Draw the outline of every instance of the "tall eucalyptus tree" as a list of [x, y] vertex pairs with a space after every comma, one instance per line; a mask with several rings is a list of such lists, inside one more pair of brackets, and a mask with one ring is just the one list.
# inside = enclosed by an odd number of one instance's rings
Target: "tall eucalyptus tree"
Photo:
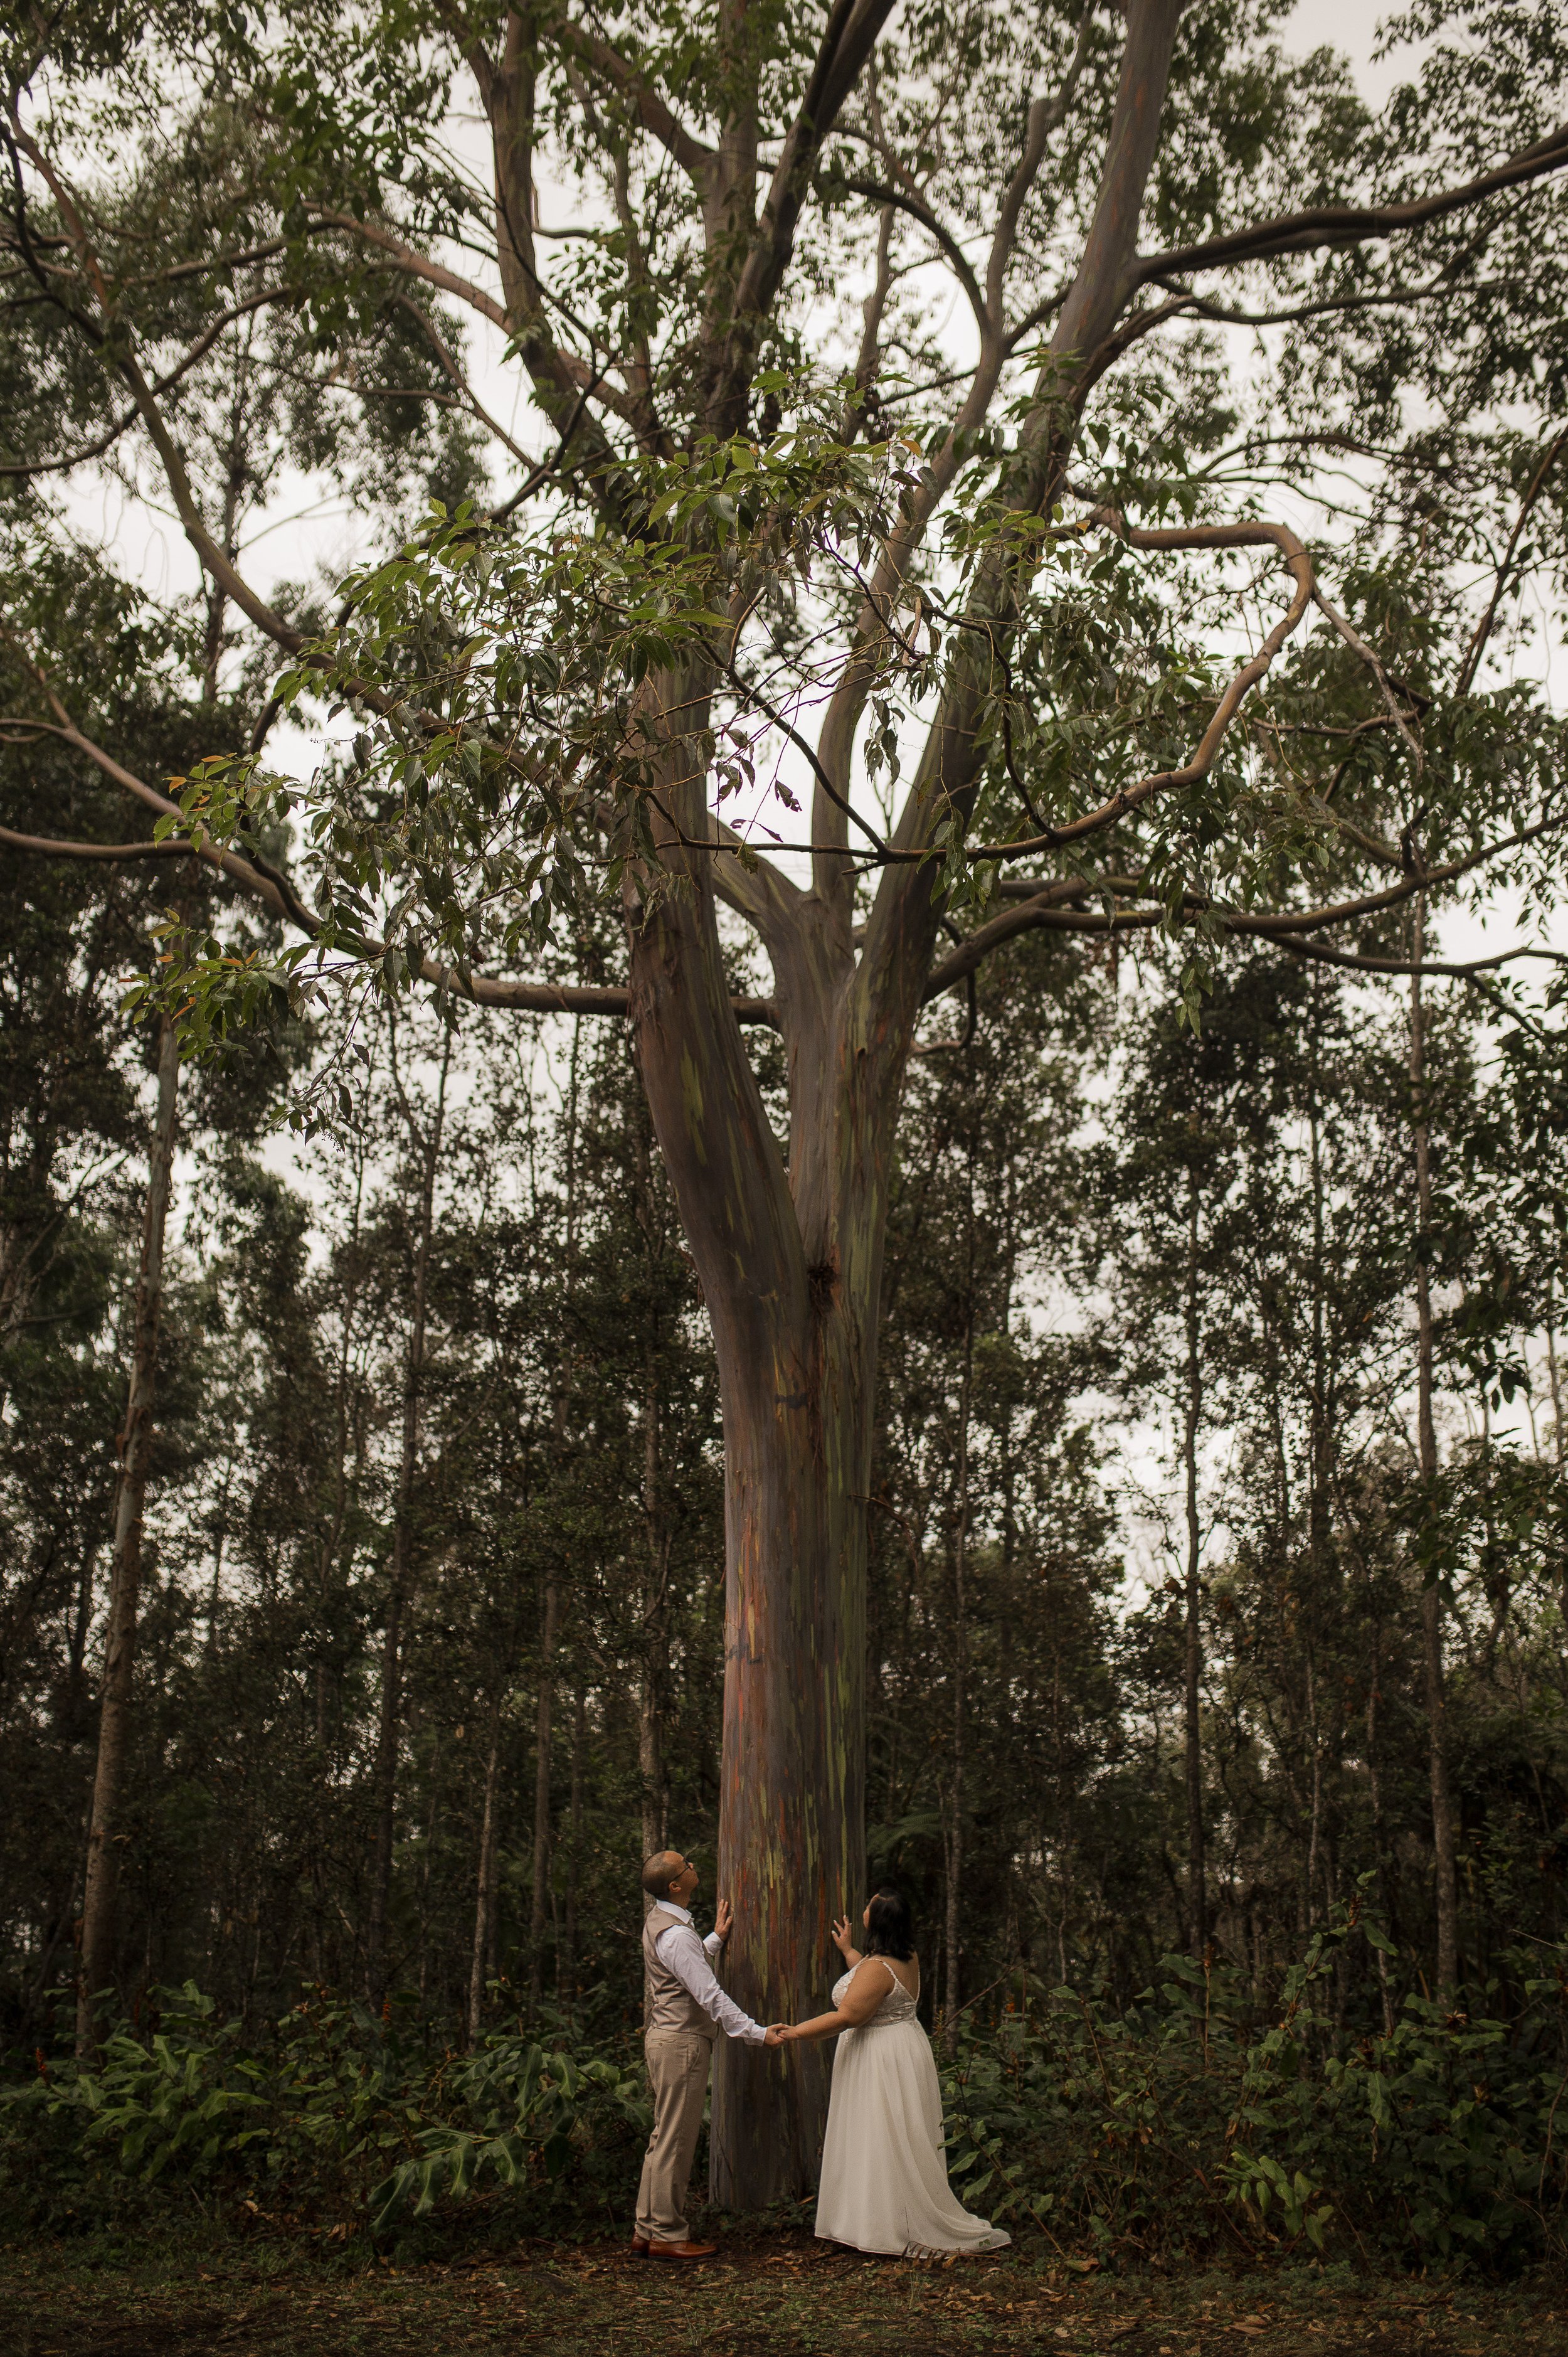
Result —
[[[1332, 59], [1283, 58], [1264, 11], [1223, 0], [1013, 8], [997, 0], [714, 0], [711, 6], [394, 0], [368, 13], [303, 0], [268, 16], [173, 7], [131, 21], [90, 1], [6, 33], [14, 582], [34, 541], [65, 526], [53, 478], [114, 464], [170, 504], [212, 594], [285, 661], [276, 705], [335, 703], [358, 716], [354, 750], [303, 779], [263, 768], [263, 725], [164, 791], [92, 737], [38, 645], [24, 717], [156, 815], [156, 844], [5, 837], [18, 852], [201, 861], [296, 929], [282, 962], [229, 960], [220, 927], [171, 938], [171, 978], [196, 1046], [281, 986], [303, 1003], [332, 981], [627, 1020], [718, 1351], [725, 1415], [729, 1598], [721, 1874], [738, 1907], [736, 1991], [754, 2011], [788, 2012], [820, 1979], [827, 1920], [861, 1880], [863, 1595], [878, 1298], [894, 1124], [920, 1012], [1018, 931], [1192, 931], [1187, 999], [1232, 935], [1403, 967], [1386, 912], [1498, 872], [1535, 877], [1565, 814], [1553, 723], [1529, 687], [1477, 685], [1555, 530], [1568, 54], [1547, 7], [1420, 8], [1424, 82], [1370, 120]], [[192, 468], [192, 419], [254, 321], [316, 398], [446, 410], [490, 445], [489, 508], [435, 511], [404, 548], [354, 576], [329, 627], [264, 592]], [[826, 2084], [820, 2070], [736, 2048], [717, 2084], [714, 2180], [721, 2199], [760, 2202], [809, 2179]], [[1283, 479], [1312, 491], [1330, 455], [1361, 470], [1361, 519], [1343, 618], [1294, 532], [1255, 512]], [[567, 984], [551, 968], [550, 934], [606, 896], [625, 908], [625, 979]], [[789, 1135], [777, 1137], [744, 1038], [759, 1022], [783, 1034]], [[736, 995], [725, 912], [753, 929], [773, 969], [768, 996]], [[1386, 581], [1423, 566], [1421, 630], [1390, 638]], [[768, 818], [810, 784], [794, 873]], [[542, 457], [508, 425], [516, 384], [545, 421]], [[276, 821], [299, 823], [297, 880], [277, 862]], [[1438, 431], [1404, 428], [1408, 395], [1440, 404]], [[484, 156], [470, 170], [458, 121], [477, 104]], [[1223, 339], [1251, 327], [1263, 339], [1257, 368]], [[921, 742], [896, 810], [902, 740]]]

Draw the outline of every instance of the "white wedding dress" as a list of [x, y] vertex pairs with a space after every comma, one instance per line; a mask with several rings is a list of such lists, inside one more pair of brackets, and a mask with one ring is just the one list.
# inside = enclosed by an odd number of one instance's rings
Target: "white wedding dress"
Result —
[[[917, 1998], [892, 1975], [892, 1986], [867, 2022], [838, 2034], [815, 2224], [816, 2236], [869, 2252], [921, 2257], [994, 2250], [1010, 2243], [1009, 2234], [964, 2212], [948, 2184], [940, 2093], [931, 2045], [917, 2017]], [[856, 1970], [888, 1971], [880, 1959], [868, 1958], [842, 1976], [832, 1992], [837, 2007]]]

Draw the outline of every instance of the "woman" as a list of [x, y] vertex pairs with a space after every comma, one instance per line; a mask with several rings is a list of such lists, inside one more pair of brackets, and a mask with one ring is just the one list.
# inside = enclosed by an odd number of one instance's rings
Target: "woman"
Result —
[[922, 2257], [993, 2250], [1009, 2243], [1010, 2235], [965, 2212], [947, 2184], [940, 2084], [929, 2040], [917, 2018], [919, 1975], [908, 1908], [899, 1893], [879, 1889], [864, 1910], [865, 1952], [853, 1946], [848, 1915], [833, 1925], [832, 1937], [849, 1969], [832, 1987], [833, 2011], [780, 2031], [784, 2042], [838, 2036], [815, 2227], [817, 2236], [869, 2252]]

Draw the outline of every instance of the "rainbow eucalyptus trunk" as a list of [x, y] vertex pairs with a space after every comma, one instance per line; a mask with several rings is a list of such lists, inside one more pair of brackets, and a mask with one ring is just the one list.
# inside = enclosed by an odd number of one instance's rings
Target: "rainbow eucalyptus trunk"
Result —
[[[725, 1663], [718, 1887], [736, 1910], [725, 1980], [740, 2005], [768, 2022], [818, 2006], [837, 1968], [828, 1926], [864, 1893], [864, 1592], [877, 1315], [897, 1097], [935, 931], [929, 887], [890, 898], [856, 963], [844, 901], [801, 895], [770, 939], [779, 1022], [789, 1055], [791, 1127], [788, 1161], [775, 1139], [731, 1009], [708, 864], [688, 855], [688, 885], [632, 913], [632, 1019], [645, 1088], [704, 1297], [721, 1382], [726, 1474]], [[821, 2047], [779, 2052], [721, 2040], [713, 2114], [712, 2195], [726, 2207], [750, 2208], [807, 2190], [815, 2179], [830, 2063]], [[777, 888], [757, 879], [761, 902]]]
[[[864, 1689], [865, 1511], [870, 1460], [871, 1340], [865, 1324], [824, 1275], [777, 1315], [769, 1352], [751, 1366], [730, 1366], [724, 1383], [726, 1458], [726, 1620], [719, 1876], [737, 1911], [727, 1983], [739, 2002], [763, 2021], [800, 2018], [840, 1968], [828, 1934], [833, 1915], [857, 1906], [864, 1882]], [[712, 2198], [726, 2206], [749, 2208], [793, 2193], [815, 2180], [832, 2053], [820, 2044], [778, 2053], [726, 2040], [715, 2083], [712, 2142]]]

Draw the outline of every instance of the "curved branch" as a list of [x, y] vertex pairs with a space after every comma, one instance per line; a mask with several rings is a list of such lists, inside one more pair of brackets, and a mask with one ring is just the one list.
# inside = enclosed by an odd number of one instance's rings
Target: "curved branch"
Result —
[[[1488, 862], [1568, 824], [1568, 808], [1444, 865], [1407, 876], [1400, 885], [1352, 899], [1301, 910], [1251, 915], [1218, 907], [1208, 896], [1192, 890], [1183, 893], [1179, 915], [1209, 918], [1230, 935], [1261, 939], [1374, 971], [1480, 971], [1518, 956], [1541, 956], [1568, 964], [1568, 954], [1523, 948], [1466, 965], [1414, 967], [1409, 963], [1326, 951], [1301, 937], [1322, 929], [1384, 912], [1438, 885], [1454, 882]], [[1165, 905], [1097, 913], [1067, 909], [1056, 904], [1096, 888], [1079, 879], [1062, 879], [978, 930], [929, 973], [923, 996], [926, 1000], [940, 995], [977, 967], [991, 952], [1025, 930], [1041, 929], [1101, 937], [1156, 928], [1172, 919]], [[1139, 888], [1132, 878], [1105, 878], [1100, 889]]]
[[928, 999], [940, 996], [979, 967], [993, 951], [1026, 931], [1041, 928], [1066, 903], [1081, 900], [1097, 891], [1118, 895], [1141, 888], [1136, 879], [1068, 877], [1055, 880], [988, 921], [968, 936], [930, 971], [923, 996]]
[[43, 856], [56, 856], [88, 862], [118, 863], [169, 857], [209, 857], [199, 842], [188, 839], [105, 844], [84, 840], [79, 841], [33, 836], [0, 825], [0, 845], [20, 853]]
[[912, 191], [902, 190], [858, 175], [846, 177], [843, 184], [848, 190], [883, 207], [902, 210], [927, 230], [940, 247], [964, 290], [983, 339], [990, 340], [996, 332], [993, 318], [972, 267], [956, 240], [920, 197]]
[[1323, 244], [1360, 242], [1423, 226], [1499, 191], [1544, 176], [1568, 165], [1568, 124], [1499, 166], [1455, 188], [1400, 205], [1366, 207], [1323, 206], [1273, 218], [1210, 241], [1136, 258], [1126, 284], [1127, 295], [1151, 280], [1185, 272], [1311, 251]]
[[[104, 845], [22, 836], [0, 828], [0, 842], [34, 855], [99, 860], [189, 856], [204, 860], [314, 941], [325, 931], [323, 920], [305, 905], [289, 879], [260, 857], [248, 858], [220, 847], [206, 833], [162, 844]], [[427, 953], [419, 960], [419, 979], [484, 1006], [609, 1016], [625, 1015], [628, 1002], [627, 991], [486, 977], [444, 963]], [[162, 816], [185, 817], [178, 805], [126, 768], [77, 727], [45, 681], [45, 691], [60, 718], [59, 725], [29, 720], [27, 727], [59, 737], [75, 747], [107, 776]], [[779, 1027], [778, 1010], [771, 999], [742, 996], [731, 1001], [738, 1022]], [[363, 955], [373, 961], [382, 954], [387, 944], [367, 936]]]
[[1568, 953], [1531, 945], [1520, 945], [1487, 958], [1459, 962], [1434, 961], [1416, 962], [1349, 952], [1309, 941], [1284, 939], [1279, 945], [1292, 954], [1348, 969], [1392, 974], [1433, 974], [1454, 978], [1469, 978], [1522, 959], [1540, 960], [1568, 967]]
[[612, 89], [701, 189], [715, 159], [714, 151], [695, 136], [611, 44], [577, 23], [566, 22], [549, 27], [547, 35], [571, 54], [577, 63]]
[[[274, 912], [310, 934], [318, 930], [318, 922], [300, 901], [291, 883], [264, 861], [254, 861], [219, 846], [203, 829], [190, 838], [180, 838], [178, 849], [201, 859], [265, 902]], [[185, 823], [185, 814], [179, 805], [130, 770], [78, 728], [45, 675], [32, 665], [58, 720], [55, 724], [29, 718], [26, 728], [58, 737], [71, 745], [112, 780], [159, 815]], [[16, 645], [9, 630], [2, 633]], [[90, 850], [83, 856], [98, 856]]]
[[503, 332], [508, 332], [508, 321], [502, 306], [482, 287], [431, 260], [389, 231], [357, 217], [318, 208], [317, 218], [328, 227], [361, 239], [387, 255], [396, 267], [463, 301]]
[[1192, 758], [1181, 768], [1155, 773], [1122, 790], [1092, 813], [1015, 843], [977, 846], [969, 855], [975, 859], [1013, 859], [1076, 842], [1114, 824], [1160, 791], [1199, 784], [1211, 770], [1238, 709], [1251, 688], [1267, 673], [1276, 654], [1302, 619], [1314, 595], [1315, 582], [1310, 557], [1290, 528], [1264, 522], [1148, 531], [1127, 527], [1118, 511], [1101, 508], [1085, 521], [1107, 525], [1135, 548], [1175, 550], [1273, 545], [1283, 555], [1296, 585], [1286, 612], [1264, 640], [1256, 655], [1238, 672], [1224, 693]]

